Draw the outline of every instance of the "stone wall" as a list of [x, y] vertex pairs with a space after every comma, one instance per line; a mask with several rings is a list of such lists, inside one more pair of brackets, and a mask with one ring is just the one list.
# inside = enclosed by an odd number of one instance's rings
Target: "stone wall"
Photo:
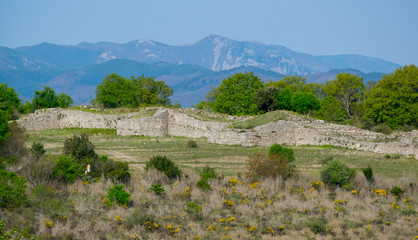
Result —
[[320, 120], [311, 120], [289, 115], [289, 120], [281, 120], [256, 127], [251, 130], [233, 130], [228, 128], [229, 123], [202, 121], [175, 110], [160, 108], [152, 117], [135, 118], [135, 114], [110, 115], [98, 114], [88, 112], [59, 109], [38, 110], [34, 113], [18, 120], [18, 124], [29, 130], [39, 130], [74, 127], [81, 128], [93, 128], [116, 129], [118, 135], [141, 135], [154, 137], [175, 136], [182, 136], [194, 138], [206, 137], [209, 142], [221, 144], [249, 146], [269, 146], [275, 143], [294, 145], [332, 145], [367, 151], [371, 151], [379, 153], [402, 154], [414, 154], [418, 159], [418, 131], [389, 135], [359, 129], [349, 126], [326, 123]]
[[158, 110], [154, 115], [150, 117], [138, 118], [128, 118], [121, 120], [117, 121], [117, 134], [122, 136], [133, 135], [139, 135], [155, 137], [164, 137], [168, 135], [168, 111]]

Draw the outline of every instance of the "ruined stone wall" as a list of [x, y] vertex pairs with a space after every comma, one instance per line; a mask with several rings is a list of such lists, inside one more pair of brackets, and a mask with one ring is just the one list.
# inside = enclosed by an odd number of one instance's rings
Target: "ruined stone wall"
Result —
[[195, 138], [207, 137], [208, 141], [214, 143], [231, 145], [254, 146], [258, 145], [269, 146], [276, 143], [294, 145], [330, 145], [380, 153], [401, 154], [414, 154], [418, 159], [418, 131], [388, 135], [359, 129], [349, 126], [326, 123], [320, 120], [314, 120], [292, 117], [288, 120], [281, 120], [256, 127], [251, 130], [233, 130], [228, 128], [229, 123], [212, 122], [198, 120], [183, 113], [173, 110], [161, 108], [151, 117], [135, 118], [135, 114], [113, 115], [107, 115], [78, 111], [59, 109], [38, 110], [34, 113], [18, 120], [18, 124], [29, 130], [40, 130], [71, 127], [84, 128], [93, 128], [116, 129], [118, 135], [140, 135], [156, 137], [173, 136], [182, 136]]
[[227, 127], [229, 123], [211, 122], [198, 120], [187, 115], [183, 113], [179, 113], [172, 110], [168, 110], [169, 117], [168, 120], [168, 135], [173, 136], [181, 136], [194, 138], [207, 137], [210, 132], [219, 132], [224, 131]]
[[24, 127], [29, 130], [42, 130], [64, 128], [88, 128], [111, 129], [116, 129], [117, 125], [117, 121], [128, 118], [130, 115], [104, 115], [81, 111], [69, 110], [54, 108], [50, 109], [40, 110], [36, 110], [34, 114], [30, 114], [26, 117], [22, 118], [17, 121], [19, 125]]
[[117, 123], [117, 134], [122, 136], [133, 135], [139, 135], [155, 137], [164, 137], [168, 135], [168, 111], [158, 110], [152, 117], [136, 118], [132, 118], [120, 120]]

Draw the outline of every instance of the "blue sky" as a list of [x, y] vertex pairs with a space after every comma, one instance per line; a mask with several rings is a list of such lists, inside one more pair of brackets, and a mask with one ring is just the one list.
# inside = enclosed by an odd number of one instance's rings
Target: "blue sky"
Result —
[[32, 45], [44, 42], [73, 45], [85, 41], [90, 42], [105, 41], [122, 43], [141, 38], [147, 38], [173, 45], [178, 45], [194, 43], [210, 34], [218, 34], [237, 40], [252, 40], [270, 44], [283, 45], [295, 51], [317, 55], [358, 54], [385, 59], [400, 64], [418, 64], [418, 0], [389, 1], [385, 0], [352, 0], [348, 1], [324, 0], [193, 0], [165, 0], [121, 0], [117, 1], [101, 0], [0, 0], [0, 46], [13, 47]]

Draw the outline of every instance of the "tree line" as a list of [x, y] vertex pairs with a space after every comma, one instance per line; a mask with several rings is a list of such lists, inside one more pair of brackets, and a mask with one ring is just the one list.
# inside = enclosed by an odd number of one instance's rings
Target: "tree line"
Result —
[[306, 78], [298, 76], [286, 76], [278, 81], [270, 81], [264, 84], [259, 77], [251, 73], [238, 73], [223, 80], [221, 84], [207, 93], [205, 99], [195, 106], [200, 109], [204, 109], [234, 115], [254, 115], [277, 110], [288, 110], [310, 115], [331, 122], [352, 124], [364, 128], [377, 128], [374, 130], [384, 130], [400, 128], [404, 130], [410, 130], [418, 126], [418, 68], [414, 65], [407, 65], [396, 70], [390, 74], [384, 75], [382, 79], [365, 83], [361, 77], [347, 73], [339, 73], [334, 80], [329, 80], [322, 84], [316, 83], [306, 83]]

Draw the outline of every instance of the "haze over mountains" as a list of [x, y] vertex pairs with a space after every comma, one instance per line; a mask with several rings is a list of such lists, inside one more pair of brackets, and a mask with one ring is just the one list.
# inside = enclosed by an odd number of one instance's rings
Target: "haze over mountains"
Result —
[[33, 91], [47, 85], [53, 88], [58, 92], [64, 92], [70, 95], [77, 104], [89, 102], [94, 97], [96, 85], [102, 81], [105, 75], [113, 72], [126, 77], [144, 75], [148, 76], [153, 75], [159, 80], [163, 80], [175, 90], [173, 101], [179, 100], [185, 106], [198, 103], [212, 86], [218, 86], [223, 79], [234, 73], [252, 71], [264, 81], [281, 79], [285, 75], [301, 75], [306, 76], [309, 82], [324, 82], [328, 79], [332, 79], [340, 72], [348, 72], [360, 75], [365, 81], [381, 79], [383, 73], [389, 73], [396, 69], [399, 65], [380, 59], [358, 55], [315, 56], [308, 54], [295, 52], [285, 47], [277, 45], [268, 45], [256, 42], [246, 41], [237, 41], [218, 35], [211, 35], [194, 44], [179, 46], [172, 46], [155, 41], [143, 39], [122, 44], [105, 42], [91, 43], [83, 43], [73, 46], [58, 45], [47, 43], [13, 49], [0, 46], [0, 82], [13, 86], [23, 99], [27, 100], [33, 97]]

